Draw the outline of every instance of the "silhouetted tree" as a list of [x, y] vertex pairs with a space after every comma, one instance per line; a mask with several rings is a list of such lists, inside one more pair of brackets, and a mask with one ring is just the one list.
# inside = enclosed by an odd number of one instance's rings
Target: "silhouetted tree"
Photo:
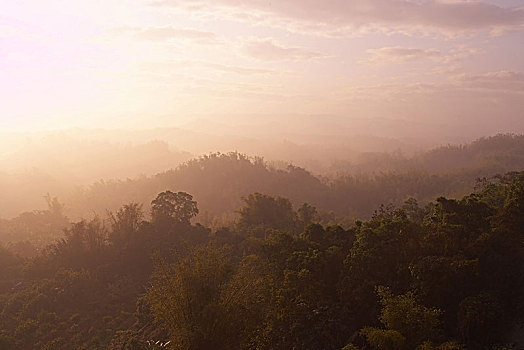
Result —
[[189, 194], [185, 192], [178, 192], [176, 193], [169, 191], [161, 192], [152, 202], [152, 207], [151, 212], [153, 221], [173, 220], [176, 223], [189, 224], [191, 219], [198, 214], [197, 202], [193, 201], [193, 197]]
[[307, 203], [302, 204], [297, 211], [298, 220], [302, 227], [303, 228], [314, 222], [317, 218], [318, 213], [316, 208], [312, 206]]
[[258, 234], [264, 234], [266, 229], [273, 229], [286, 231], [290, 231], [294, 229], [295, 216], [290, 200], [280, 197], [274, 197], [258, 193], [255, 193], [241, 199], [245, 202], [245, 206], [239, 210], [240, 217], [238, 223], [240, 228], [259, 230]]
[[111, 229], [109, 236], [111, 243], [115, 245], [124, 244], [130, 236], [138, 232], [140, 225], [143, 220], [143, 216], [142, 205], [135, 203], [131, 203], [125, 205], [115, 213], [110, 212], [108, 213]]
[[153, 276], [154, 284], [148, 295], [155, 318], [164, 325], [172, 337], [172, 348], [177, 349], [191, 350], [210, 349], [231, 349], [230, 344], [236, 342], [235, 338], [236, 334], [229, 332], [231, 325], [228, 321], [227, 310], [227, 301], [222, 298], [224, 288], [231, 277], [232, 265], [224, 249], [218, 250], [211, 247], [205, 247], [197, 250], [188, 258], [175, 265], [167, 265], [163, 263], [159, 263]]
[[425, 342], [438, 340], [440, 332], [440, 318], [441, 311], [437, 309], [431, 309], [417, 303], [413, 294], [408, 292], [407, 294], [395, 296], [387, 288], [379, 287], [378, 292], [383, 307], [380, 320], [386, 329], [380, 329], [368, 327], [363, 329], [362, 332], [373, 349], [389, 349], [393, 350], [414, 349]]

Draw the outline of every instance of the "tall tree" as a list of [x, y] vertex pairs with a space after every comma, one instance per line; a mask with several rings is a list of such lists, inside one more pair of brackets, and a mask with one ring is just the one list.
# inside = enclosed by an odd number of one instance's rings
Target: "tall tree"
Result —
[[153, 221], [158, 221], [171, 220], [176, 223], [189, 224], [191, 219], [199, 213], [197, 206], [197, 202], [193, 200], [193, 196], [185, 192], [178, 192], [176, 193], [169, 191], [161, 192], [152, 202], [152, 208], [151, 212]]

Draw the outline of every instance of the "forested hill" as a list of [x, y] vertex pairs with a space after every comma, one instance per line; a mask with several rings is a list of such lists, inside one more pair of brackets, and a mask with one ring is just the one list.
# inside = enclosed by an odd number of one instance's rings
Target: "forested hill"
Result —
[[[46, 196], [48, 209], [24, 213], [10, 220], [0, 220], [0, 349], [83, 349], [140, 350], [163, 349], [249, 349], [410, 350], [521, 349], [524, 308], [524, 184], [522, 136], [497, 136], [460, 147], [446, 147], [413, 158], [405, 170], [362, 174], [340, 174], [333, 177], [318, 177], [294, 165], [281, 168], [239, 153], [209, 154], [154, 176], [124, 181], [100, 182], [68, 199], [65, 208], [57, 197]], [[422, 159], [448, 159], [450, 171], [433, 172], [420, 166]], [[74, 212], [85, 217], [77, 220], [70, 215]]]
[[459, 146], [451, 146], [441, 147], [425, 153], [420, 156], [415, 158], [415, 162], [419, 162], [421, 167], [430, 172], [442, 172], [467, 168], [484, 168], [490, 171], [502, 171], [512, 168], [522, 168], [524, 165], [524, 135], [505, 135], [501, 134], [491, 137], [478, 139], [470, 144]]
[[394, 154], [370, 154], [354, 164], [339, 164], [334, 175], [322, 177], [314, 175], [304, 169], [295, 166], [277, 167], [258, 158], [249, 157], [239, 153], [211, 154], [189, 161], [173, 170], [160, 173], [155, 176], [124, 180], [100, 181], [66, 199], [67, 214], [72, 217], [84, 217], [95, 212], [103, 214], [107, 209], [113, 210], [128, 202], [149, 203], [157, 193], [169, 189], [192, 193], [201, 207], [201, 214], [198, 219], [207, 222], [229, 220], [241, 203], [241, 197], [255, 192], [288, 197], [296, 207], [305, 202], [315, 205], [324, 215], [326, 222], [335, 215], [348, 218], [350, 223], [354, 218], [369, 218], [380, 205], [398, 205], [411, 196], [424, 204], [439, 195], [459, 197], [473, 190], [477, 179], [524, 169], [524, 135], [498, 135], [493, 137], [480, 139], [470, 144], [459, 146], [444, 146], [408, 159]]
[[481, 168], [485, 172], [495, 173], [510, 169], [522, 167], [524, 163], [524, 135], [500, 134], [491, 137], [481, 138], [468, 144], [458, 145], [445, 145], [425, 152], [419, 153], [412, 157], [406, 157], [400, 152], [392, 152], [388, 153], [374, 152], [363, 153], [353, 162], [342, 161], [332, 164], [330, 168], [332, 172], [367, 173], [382, 171], [404, 172], [409, 171], [425, 171], [432, 174], [447, 173], [471, 169]]
[[[214, 230], [199, 224], [192, 225], [190, 220], [198, 211], [198, 205], [188, 193], [166, 191], [158, 194], [149, 207], [128, 204], [111, 214], [106, 222], [98, 218], [76, 222], [65, 233], [64, 237], [33, 258], [23, 259], [0, 245], [0, 350], [56, 349], [117, 350], [233, 350], [310, 349], [343, 350], [512, 350], [523, 349], [524, 299], [524, 172], [508, 174], [485, 182], [477, 191], [457, 200], [440, 197], [423, 209], [411, 200], [399, 208], [379, 210], [370, 220], [358, 221], [346, 229], [338, 225], [320, 225], [314, 207], [305, 205], [294, 211], [288, 199], [256, 193], [244, 198], [235, 226]], [[151, 211], [151, 219], [145, 219], [144, 210]]]

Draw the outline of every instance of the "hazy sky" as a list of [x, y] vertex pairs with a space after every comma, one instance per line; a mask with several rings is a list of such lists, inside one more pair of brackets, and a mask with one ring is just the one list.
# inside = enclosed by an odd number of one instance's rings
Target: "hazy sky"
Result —
[[492, 125], [494, 129], [522, 131], [524, 116], [524, 0], [477, 1], [445, 0], [167, 0], [149, 1], [127, 0], [5, 0], [0, 3], [0, 129], [46, 129], [58, 127], [123, 127], [144, 128], [185, 122], [192, 115], [259, 114], [331, 114], [346, 118], [390, 118], [426, 122], [440, 121], [460, 125], [473, 122]]

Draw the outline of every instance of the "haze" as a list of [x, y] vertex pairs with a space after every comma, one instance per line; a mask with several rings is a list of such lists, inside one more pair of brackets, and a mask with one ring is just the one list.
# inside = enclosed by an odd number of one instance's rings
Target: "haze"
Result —
[[524, 35], [524, 0], [0, 0], [0, 350], [132, 350], [261, 350], [284, 349], [367, 350], [499, 350], [524, 349]]
[[[339, 126], [354, 119], [376, 119], [399, 120], [432, 128], [436, 125], [453, 135], [459, 127], [476, 137], [499, 132], [523, 132], [524, 88], [524, 0], [483, 1], [435, 0], [401, 1], [397, 0], [261, 1], [206, 0], [192, 1], [163, 0], [139, 1], [74, 1], [40, 0], [36, 1], [4, 1], [0, 7], [0, 88], [2, 107], [0, 127], [4, 130], [29, 131], [76, 127], [140, 129], [154, 127], [179, 126], [197, 119], [219, 124], [225, 120], [253, 126], [269, 116], [279, 115], [282, 121], [294, 114], [297, 128], [303, 115], [334, 116]], [[319, 116], [316, 123], [322, 125], [323, 117]]]
[[26, 196], [14, 196], [19, 205], [5, 204], [2, 217], [45, 206], [41, 196], [48, 192], [63, 197], [77, 186], [87, 186], [95, 181], [149, 176], [171, 169], [188, 160], [210, 152], [237, 151], [283, 165], [291, 163], [324, 175], [364, 162], [363, 154], [374, 152], [396, 153], [408, 158], [441, 145], [467, 143], [484, 136], [524, 132], [524, 1], [388, 1], [382, 0], [278, 1], [124, 1], [109, 0], [104, 2], [44, 0], [5, 2], [0, 6], [0, 88], [2, 111], [0, 117], [0, 172], [4, 177], [4, 194], [14, 179], [30, 176]]

